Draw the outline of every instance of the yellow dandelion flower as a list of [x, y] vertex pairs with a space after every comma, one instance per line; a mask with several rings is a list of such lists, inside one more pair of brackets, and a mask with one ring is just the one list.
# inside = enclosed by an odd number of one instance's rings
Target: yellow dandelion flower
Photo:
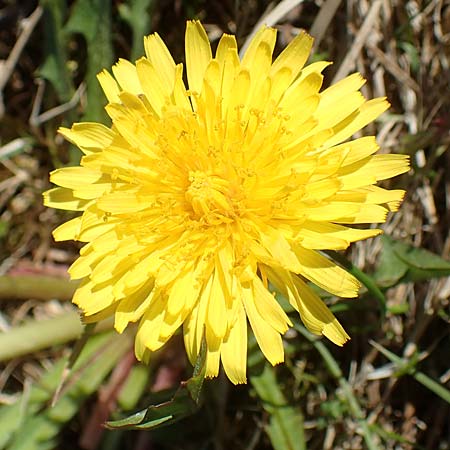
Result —
[[329, 63], [320, 61], [304, 67], [312, 46], [312, 37], [301, 32], [273, 62], [276, 29], [262, 26], [240, 60], [234, 36], [223, 34], [213, 58], [207, 35], [199, 21], [187, 22], [185, 46], [188, 90], [183, 80], [183, 64], [176, 64], [157, 33], [145, 38], [145, 56], [133, 64], [121, 58], [112, 68], [113, 76], [105, 70], [97, 76], [109, 102], [106, 109], [112, 121], [111, 128], [97, 123], [76, 123], [71, 129], [61, 128], [59, 132], [84, 152], [80, 167], [61, 168], [51, 173], [51, 181], [59, 186], [44, 193], [46, 206], [82, 212], [80, 216], [58, 227], [53, 233], [57, 241], [72, 239], [87, 242], [69, 271], [72, 279], [83, 279], [72, 301], [82, 309], [86, 321], [96, 321], [113, 314], [117, 331], [122, 332], [130, 322], [139, 322], [135, 343], [136, 357], [143, 359], [162, 346], [182, 325], [186, 350], [191, 362], [195, 361], [204, 335], [207, 343], [207, 377], [217, 376], [220, 362], [232, 383], [246, 382], [247, 320], [265, 357], [274, 365], [284, 360], [282, 337], [292, 323], [269, 288], [269, 282], [287, 297], [311, 332], [324, 335], [339, 346], [350, 338], [308, 283], [312, 283], [341, 298], [357, 296], [359, 281], [319, 252], [325, 249], [343, 250], [352, 242], [378, 235], [381, 230], [352, 228], [347, 225], [385, 221], [387, 212], [396, 210], [405, 192], [375, 187], [376, 182], [408, 171], [406, 155], [374, 155], [378, 148], [374, 136], [346, 140], [386, 110], [389, 104], [382, 98], [366, 101], [359, 90], [365, 81], [356, 73], [321, 91], [322, 71]]

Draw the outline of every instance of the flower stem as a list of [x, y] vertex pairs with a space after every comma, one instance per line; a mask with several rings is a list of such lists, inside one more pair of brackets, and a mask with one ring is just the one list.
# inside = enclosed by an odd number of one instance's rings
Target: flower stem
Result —
[[[83, 325], [81, 322], [79, 313], [74, 310], [46, 320], [32, 320], [20, 326], [15, 327], [4, 333], [0, 333], [0, 362], [39, 351], [45, 348], [65, 343], [79, 337], [83, 330]], [[111, 327], [111, 321], [102, 321], [96, 328], [97, 332]]]
[[32, 299], [47, 301], [52, 299], [67, 300], [71, 300], [78, 283], [70, 280], [55, 277], [31, 275], [17, 276], [6, 275], [0, 277], [0, 299], [10, 300], [13, 299], [25, 300]]

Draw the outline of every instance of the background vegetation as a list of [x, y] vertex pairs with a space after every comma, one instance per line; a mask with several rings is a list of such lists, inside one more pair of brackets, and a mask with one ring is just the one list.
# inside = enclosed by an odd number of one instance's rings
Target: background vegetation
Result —
[[[450, 203], [450, 95], [450, 5], [444, 0], [298, 0], [294, 1], [238, 0], [0, 0], [0, 365], [0, 449], [29, 450], [60, 449], [277, 449], [450, 449], [449, 389]], [[221, 32], [235, 33], [241, 46], [260, 21], [279, 28], [278, 52], [303, 28], [316, 37], [314, 59], [331, 59], [335, 64], [327, 69], [325, 84], [358, 70], [368, 81], [362, 92], [369, 98], [386, 95], [393, 107], [363, 133], [375, 133], [383, 151], [410, 154], [412, 163], [411, 172], [390, 182], [388, 187], [408, 190], [402, 209], [383, 225], [386, 235], [354, 246], [347, 255], [333, 255], [366, 284], [359, 299], [346, 301], [327, 300], [353, 338], [342, 350], [309, 335], [297, 320], [295, 328], [286, 334], [286, 364], [273, 368], [267, 366], [253, 344], [249, 359], [249, 385], [234, 387], [223, 377], [205, 383], [197, 406], [198, 378], [179, 392], [169, 409], [153, 408], [146, 416], [133, 416], [150, 428], [171, 415], [187, 417], [169, 426], [150, 430], [105, 430], [103, 422], [121, 418], [171, 398], [179, 384], [193, 375], [178, 335], [145, 367], [134, 361], [131, 333], [118, 337], [107, 321], [93, 331], [72, 369], [68, 370], [82, 346], [73, 344], [82, 331], [77, 311], [69, 302], [75, 285], [67, 280], [66, 269], [76, 257], [79, 246], [73, 243], [54, 244], [50, 231], [71, 216], [42, 207], [41, 192], [49, 187], [48, 172], [54, 168], [77, 163], [81, 154], [55, 133], [58, 127], [82, 120], [108, 121], [103, 111], [105, 101], [94, 75], [120, 57], [134, 60], [143, 53], [142, 36], [157, 31], [167, 43], [177, 62], [183, 60], [185, 20], [198, 17], [204, 23], [214, 47]]]

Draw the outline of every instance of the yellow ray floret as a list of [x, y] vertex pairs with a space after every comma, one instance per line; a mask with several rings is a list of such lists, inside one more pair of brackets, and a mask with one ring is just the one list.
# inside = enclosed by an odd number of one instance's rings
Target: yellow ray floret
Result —
[[312, 288], [311, 283], [341, 298], [358, 296], [359, 283], [354, 277], [321, 253], [321, 249], [344, 250], [353, 242], [375, 236], [382, 231], [372, 228], [352, 228], [353, 224], [384, 222], [389, 211], [397, 210], [405, 192], [380, 188], [375, 183], [408, 171], [408, 159], [402, 155], [374, 155], [379, 148], [373, 136], [347, 141], [351, 136], [379, 116], [389, 105], [383, 98], [367, 101], [359, 91], [365, 80], [355, 73], [322, 91], [323, 71], [330, 63], [321, 61], [305, 66], [312, 47], [312, 37], [302, 32], [272, 61], [277, 31], [264, 26], [258, 31], [240, 60], [235, 36], [223, 35], [213, 56], [207, 34], [199, 21], [187, 22], [185, 41], [187, 85], [183, 82], [183, 64], [176, 64], [161, 38], [156, 33], [144, 38], [145, 56], [132, 63], [123, 59], [97, 76], [109, 103], [106, 108], [113, 126], [81, 122], [59, 132], [83, 151], [80, 166], [58, 169], [51, 173], [51, 181], [57, 186], [43, 194], [46, 206], [81, 212], [79, 216], [59, 226], [53, 233], [56, 240], [75, 239], [86, 243], [69, 271], [73, 279], [82, 279], [73, 301], [82, 309], [86, 322], [95, 322], [113, 314], [115, 327], [120, 334], [132, 322], [138, 323], [135, 344], [136, 357], [145, 361], [181, 328], [189, 361], [195, 362], [204, 339], [207, 347], [206, 375], [216, 377], [221, 364], [232, 383], [246, 383], [247, 332], [250, 327], [265, 357], [274, 365], [284, 360], [282, 336], [293, 323], [278, 302], [277, 294], [286, 297], [311, 332], [323, 335], [340, 346], [350, 338]]

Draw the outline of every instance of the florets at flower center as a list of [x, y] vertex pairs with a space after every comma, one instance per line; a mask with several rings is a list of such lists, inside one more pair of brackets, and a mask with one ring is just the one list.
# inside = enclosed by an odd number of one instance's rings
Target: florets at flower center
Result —
[[207, 173], [200, 171], [189, 171], [189, 186], [185, 193], [185, 197], [192, 209], [194, 218], [210, 225], [218, 225], [222, 223], [229, 223], [233, 222], [237, 215], [236, 200], [232, 195], [235, 190], [229, 181], [217, 175]]

